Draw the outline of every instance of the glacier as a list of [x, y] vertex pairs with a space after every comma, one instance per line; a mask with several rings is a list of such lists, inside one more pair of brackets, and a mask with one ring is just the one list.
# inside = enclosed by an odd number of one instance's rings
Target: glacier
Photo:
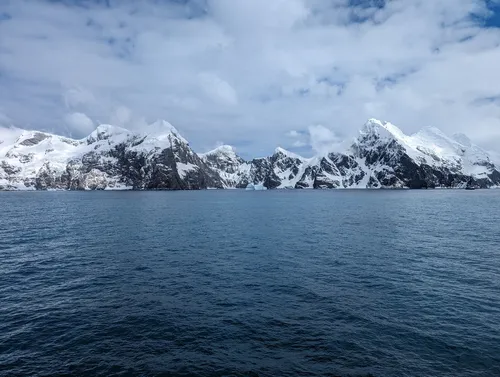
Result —
[[160, 119], [147, 127], [147, 131], [135, 132], [112, 125], [100, 125], [84, 139], [74, 139], [39, 131], [29, 131], [13, 127], [0, 129], [0, 190], [172, 190], [248, 188], [261, 189], [406, 188], [462, 188], [471, 180], [479, 188], [500, 187], [500, 170], [495, 162], [496, 158], [473, 143], [465, 134], [447, 136], [437, 128], [427, 127], [412, 135], [406, 135], [401, 129], [389, 122], [369, 118], [357, 136], [344, 150], [326, 152], [307, 159], [278, 146], [271, 156], [246, 161], [240, 157], [232, 146], [224, 145], [206, 153], [195, 153], [185, 138], [168, 122]]

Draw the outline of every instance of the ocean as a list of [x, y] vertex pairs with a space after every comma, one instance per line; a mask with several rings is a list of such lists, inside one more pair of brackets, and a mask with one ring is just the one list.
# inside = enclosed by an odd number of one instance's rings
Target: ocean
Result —
[[0, 192], [0, 375], [11, 376], [356, 376], [395, 377], [409, 376], [472, 377], [500, 376], [500, 190], [287, 190], [279, 191], [213, 190], [190, 192]]

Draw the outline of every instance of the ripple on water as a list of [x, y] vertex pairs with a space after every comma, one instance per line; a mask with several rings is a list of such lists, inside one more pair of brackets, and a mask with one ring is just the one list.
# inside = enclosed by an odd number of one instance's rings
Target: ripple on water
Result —
[[414, 376], [483, 377], [500, 376], [500, 256], [497, 249], [500, 244], [500, 191], [493, 191], [409, 191], [366, 192], [365, 191], [270, 191], [254, 196], [242, 191], [173, 192], [37, 193], [0, 193], [3, 215], [0, 224], [0, 375], [193, 376]]

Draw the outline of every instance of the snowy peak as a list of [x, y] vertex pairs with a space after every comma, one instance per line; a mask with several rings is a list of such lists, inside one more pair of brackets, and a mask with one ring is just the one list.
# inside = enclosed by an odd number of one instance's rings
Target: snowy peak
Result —
[[40, 131], [30, 130], [25, 130], [13, 127], [7, 128], [0, 128], [0, 145], [8, 146], [7, 145], [18, 147], [30, 147], [39, 144], [45, 140], [58, 139], [63, 139], [67, 140], [67, 138], [49, 133]]
[[21, 163], [43, 161], [57, 155], [60, 156], [57, 152], [62, 152], [63, 155], [66, 151], [74, 150], [76, 146], [83, 142], [52, 134], [46, 132], [23, 130], [15, 128], [0, 129], [0, 159], [5, 158], [14, 159]]
[[157, 120], [146, 128], [145, 133], [151, 138], [155, 138], [161, 141], [169, 139], [173, 137], [177, 139], [186, 144], [189, 142], [183, 137], [181, 135], [178, 131], [173, 125], [168, 122], [164, 120]]
[[208, 152], [199, 155], [201, 159], [210, 164], [215, 168], [230, 167], [231, 172], [232, 171], [245, 162], [242, 158], [238, 155], [233, 147], [229, 145], [222, 145]]
[[94, 143], [98, 141], [106, 140], [117, 137], [127, 136], [131, 133], [129, 131], [123, 128], [107, 124], [100, 124], [86, 139], [88, 144]]
[[119, 144], [128, 144], [133, 145], [133, 149], [137, 152], [152, 152], [171, 147], [174, 144], [178, 143], [187, 147], [188, 143], [170, 123], [162, 120], [159, 120], [147, 126], [143, 130], [136, 132], [123, 128], [106, 124], [99, 125], [87, 138], [83, 139], [86, 144], [90, 145], [96, 143], [102, 146], [104, 141], [109, 146], [115, 146]]
[[222, 145], [216, 148], [216, 150], [220, 152], [222, 152], [228, 154], [235, 154], [235, 148], [229, 145]]
[[201, 153], [200, 156], [205, 156], [203, 157], [210, 156], [214, 156], [221, 155], [231, 157], [237, 156], [235, 150], [232, 146], [228, 145], [221, 145], [214, 149], [205, 153]]
[[408, 153], [413, 157], [419, 157], [423, 158], [426, 155], [436, 159], [449, 158], [453, 158], [464, 152], [464, 147], [460, 143], [445, 135], [442, 131], [435, 127], [426, 127], [412, 135], [406, 135], [401, 129], [389, 122], [386, 122], [375, 119], [369, 119], [360, 132], [360, 136], [356, 140], [354, 144], [368, 146], [385, 142], [396, 141]]
[[296, 154], [281, 147], [277, 147], [274, 152], [274, 155], [277, 156], [285, 157], [299, 160], [303, 161], [306, 159], [301, 156]]
[[355, 156], [359, 158], [366, 158], [369, 162], [373, 162], [374, 158], [382, 154], [382, 151], [387, 150], [390, 145], [396, 146], [397, 145], [399, 149], [404, 148], [405, 142], [405, 136], [399, 128], [387, 122], [385, 122], [372, 118], [367, 121], [362, 128], [350, 147], [346, 152], [346, 154]]
[[371, 118], [365, 123], [360, 131], [361, 136], [362, 135], [379, 135], [381, 129], [384, 129], [384, 122], [374, 118]]
[[236, 153], [233, 147], [229, 145], [222, 145], [206, 153], [200, 154], [198, 155], [204, 163], [220, 176], [224, 188], [237, 187], [243, 180], [245, 185], [248, 180], [247, 172], [248, 168], [248, 164], [239, 156]]
[[460, 171], [464, 174], [484, 177], [491, 173], [492, 165], [488, 153], [472, 143], [467, 136], [460, 134], [449, 137], [439, 129], [435, 127], [426, 127], [411, 135], [406, 135], [395, 125], [375, 119], [370, 119], [363, 127], [358, 138], [354, 142], [350, 150], [354, 155], [367, 158], [369, 162], [373, 163], [376, 156], [384, 156], [385, 160], [378, 163], [389, 164], [403, 154], [419, 165], [426, 165], [434, 167], [440, 167], [444, 166], [454, 172]]
[[34, 135], [39, 132], [33, 131], [28, 131], [13, 127], [0, 127], [0, 159], [6, 155], [10, 153], [15, 149], [24, 148], [20, 143], [26, 142], [28, 144], [27, 140], [32, 139]]
[[360, 141], [365, 140], [392, 139], [400, 141], [404, 143], [406, 141], [407, 137], [401, 129], [389, 122], [383, 121], [374, 118], [370, 118], [364, 125], [360, 131], [360, 134], [357, 140]]
[[412, 135], [409, 139], [410, 145], [413, 149], [421, 152], [437, 161], [441, 161], [445, 163], [455, 163], [466, 170], [469, 174], [477, 174], [480, 169], [472, 168], [472, 166], [484, 166], [490, 163], [490, 159], [487, 152], [472, 143], [468, 137], [462, 134], [457, 134], [449, 137], [436, 127], [427, 127]]

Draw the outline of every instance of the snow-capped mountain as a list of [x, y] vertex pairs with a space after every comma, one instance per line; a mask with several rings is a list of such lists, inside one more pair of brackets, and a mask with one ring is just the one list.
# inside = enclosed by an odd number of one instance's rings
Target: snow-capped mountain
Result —
[[426, 128], [413, 135], [406, 135], [391, 123], [370, 119], [361, 130], [358, 136], [345, 151], [334, 151], [306, 159], [279, 147], [271, 156], [246, 161], [239, 157], [231, 146], [224, 145], [204, 154], [196, 154], [175, 128], [166, 121], [157, 121], [144, 132], [138, 133], [110, 125], [101, 125], [86, 138], [77, 140], [37, 131], [27, 131], [15, 128], [0, 129], [0, 189], [38, 189], [175, 189], [242, 188], [249, 184], [275, 188], [397, 188], [464, 187], [468, 182], [483, 188], [500, 186], [500, 173], [488, 153], [476, 146], [464, 135], [447, 136], [435, 128]]
[[37, 131], [25, 131], [18, 129], [6, 129], [0, 135], [0, 189], [195, 189], [211, 187], [222, 188], [218, 174], [208, 167], [197, 154], [192, 151], [188, 143], [173, 126], [164, 121], [158, 121], [148, 127], [147, 133], [134, 133], [122, 128], [109, 125], [101, 125], [86, 138], [79, 140], [75, 140]]
[[218, 173], [223, 187], [226, 188], [239, 188], [246, 187], [250, 179], [250, 165], [237, 155], [233, 147], [228, 145], [223, 145], [213, 150], [199, 155], [206, 165]]
[[472, 178], [479, 187], [489, 187], [499, 185], [500, 181], [500, 175], [497, 169], [486, 152], [473, 144], [465, 135], [456, 135], [452, 138], [448, 137], [437, 128], [428, 127], [411, 136], [407, 136], [398, 128], [391, 123], [370, 119], [364, 127], [350, 149], [351, 154], [363, 162], [370, 173], [375, 186], [379, 185], [385, 187], [459, 187]]

